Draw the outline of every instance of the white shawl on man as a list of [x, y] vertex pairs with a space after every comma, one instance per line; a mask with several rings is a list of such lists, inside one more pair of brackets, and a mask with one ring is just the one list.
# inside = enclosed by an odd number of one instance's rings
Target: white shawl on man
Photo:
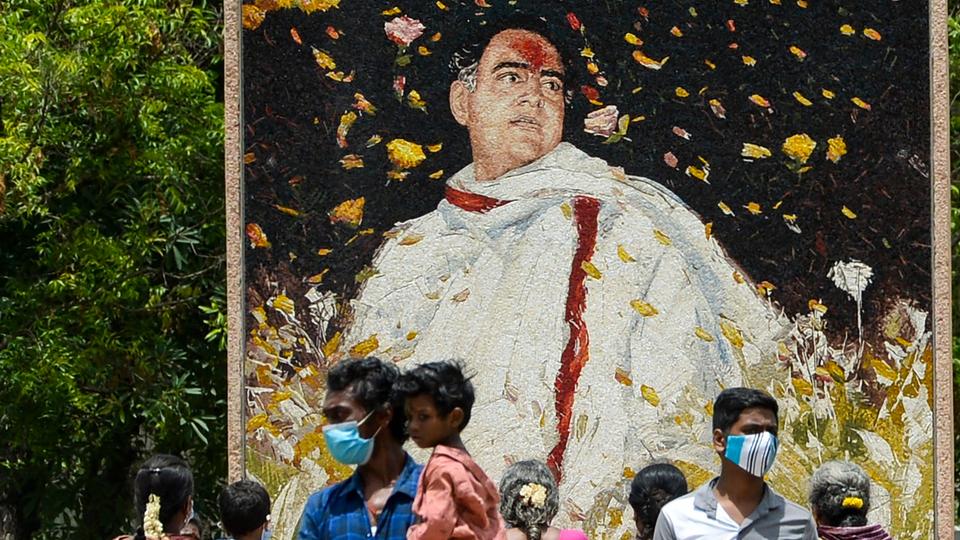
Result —
[[[717, 458], [706, 443], [709, 404], [721, 388], [740, 384], [742, 371], [774, 356], [785, 322], [738, 272], [695, 214], [667, 189], [646, 178], [630, 177], [564, 142], [543, 158], [488, 182], [476, 182], [471, 164], [448, 180], [448, 196], [433, 212], [396, 226], [374, 260], [374, 271], [353, 304], [354, 318], [346, 341], [349, 347], [376, 335], [377, 355], [406, 363], [450, 359], [463, 359], [476, 387], [477, 399], [471, 419], [463, 434], [468, 450], [495, 480], [511, 461], [534, 458], [544, 460], [560, 446], [562, 521], [577, 520], [604, 503], [632, 470], [656, 457], [683, 460], [711, 471]], [[558, 375], [565, 352], [584, 362], [579, 377], [565, 383], [575, 390], [566, 409], [558, 398]], [[450, 202], [465, 198], [497, 203], [467, 210]], [[579, 285], [585, 289], [585, 300], [574, 306], [568, 298]], [[557, 413], [568, 415], [566, 434]]]

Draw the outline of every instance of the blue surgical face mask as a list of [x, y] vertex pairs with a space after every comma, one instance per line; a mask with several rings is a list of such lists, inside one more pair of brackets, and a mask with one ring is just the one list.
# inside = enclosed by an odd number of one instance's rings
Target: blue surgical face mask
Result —
[[775, 460], [778, 447], [778, 442], [776, 436], [768, 432], [762, 432], [757, 434], [743, 435], [728, 435], [724, 457], [754, 476], [762, 478], [771, 468]]
[[374, 433], [373, 437], [366, 439], [359, 435], [359, 426], [368, 420], [374, 412], [372, 411], [359, 422], [351, 421], [324, 426], [322, 430], [327, 447], [334, 459], [342, 463], [350, 465], [362, 465], [368, 462], [373, 452], [374, 444], [374, 439], [381, 429]]

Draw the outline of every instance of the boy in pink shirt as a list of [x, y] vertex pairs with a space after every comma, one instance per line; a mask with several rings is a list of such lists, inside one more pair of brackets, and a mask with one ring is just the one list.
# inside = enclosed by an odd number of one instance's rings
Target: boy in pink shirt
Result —
[[418, 520], [407, 532], [407, 540], [445, 540], [449, 539], [506, 540], [505, 525], [499, 513], [499, 495], [496, 486], [469, 455], [459, 434], [469, 421], [474, 399], [473, 385], [463, 374], [460, 364], [447, 361], [422, 364], [411, 369], [400, 378], [397, 389], [404, 396], [410, 438], [421, 448], [434, 448], [432, 455], [425, 466], [419, 484], [412, 509]]

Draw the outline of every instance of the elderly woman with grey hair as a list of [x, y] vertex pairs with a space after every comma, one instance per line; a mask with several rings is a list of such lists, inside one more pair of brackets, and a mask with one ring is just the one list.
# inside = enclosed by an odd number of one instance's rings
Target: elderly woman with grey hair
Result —
[[512, 464], [505, 471], [499, 486], [501, 496], [500, 511], [507, 525], [507, 540], [555, 540], [559, 535], [559, 530], [549, 525], [559, 510], [558, 488], [552, 473], [544, 463], [533, 459]]
[[819, 537], [824, 540], [891, 540], [890, 535], [879, 525], [867, 525], [867, 515], [870, 505], [870, 479], [861, 467], [846, 461], [830, 461], [822, 465], [812, 476], [809, 500], [812, 512], [817, 523]]

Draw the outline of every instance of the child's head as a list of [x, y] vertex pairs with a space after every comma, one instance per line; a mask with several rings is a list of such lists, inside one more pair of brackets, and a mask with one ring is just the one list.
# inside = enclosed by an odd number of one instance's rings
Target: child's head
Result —
[[520, 529], [527, 536], [528, 540], [538, 540], [555, 517], [559, 507], [558, 489], [552, 473], [544, 463], [533, 459], [512, 464], [505, 470], [499, 486], [501, 495], [500, 512], [509, 527]]
[[242, 480], [227, 486], [222, 492], [219, 498], [219, 505], [222, 528], [230, 535], [239, 540], [246, 538], [252, 538], [260, 539], [263, 531], [269, 523], [270, 505], [270, 498], [263, 486], [256, 482], [249, 480]]
[[397, 385], [397, 391], [404, 399], [410, 437], [420, 448], [434, 447], [459, 434], [469, 422], [475, 398], [473, 385], [464, 375], [460, 364], [453, 361], [443, 361], [422, 364], [414, 367], [402, 375]]
[[654, 529], [662, 507], [672, 500], [687, 493], [688, 486], [682, 471], [670, 463], [655, 463], [640, 470], [632, 480], [629, 495], [629, 503], [633, 509], [638, 539], [645, 540], [653, 538]]

